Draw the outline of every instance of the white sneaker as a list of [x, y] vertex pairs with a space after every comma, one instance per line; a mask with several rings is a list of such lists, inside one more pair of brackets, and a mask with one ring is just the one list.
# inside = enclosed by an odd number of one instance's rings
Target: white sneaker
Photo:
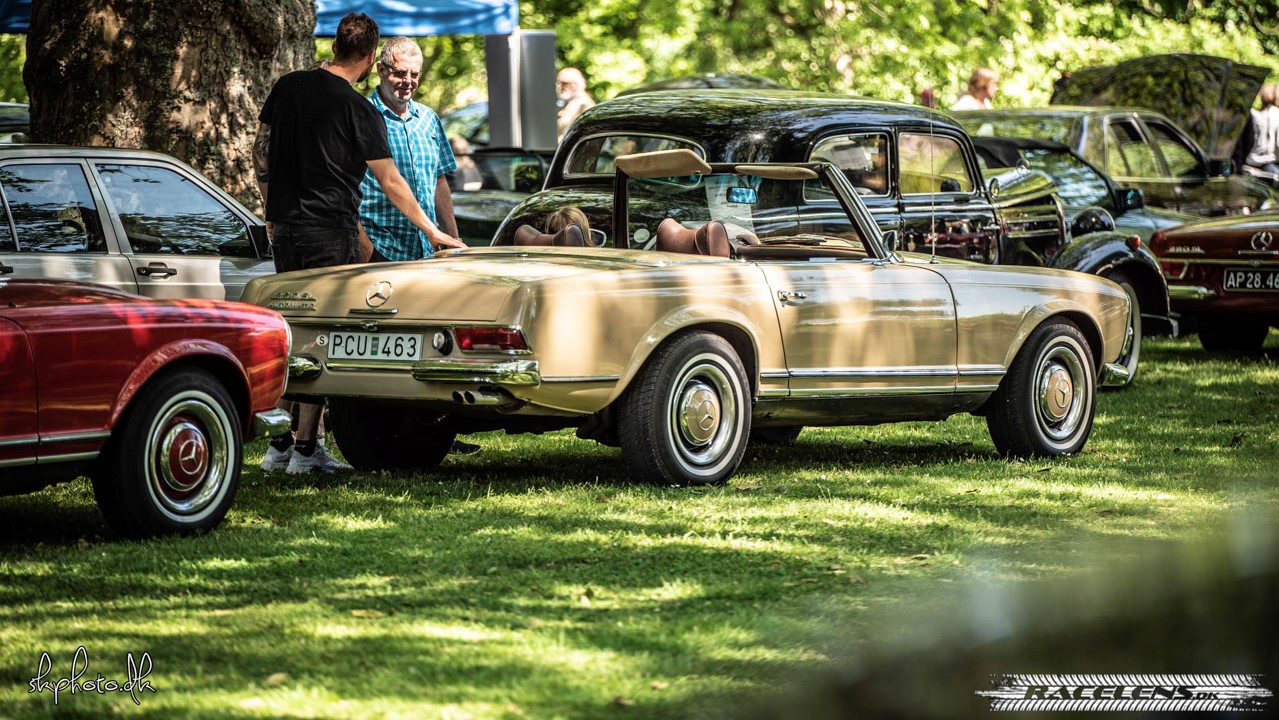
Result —
[[279, 469], [286, 469], [290, 461], [294, 454], [292, 445], [284, 451], [277, 450], [273, 445], [268, 445], [268, 448], [260, 465], [260, 469], [264, 472], [272, 472]]
[[308, 456], [298, 451], [293, 452], [285, 472], [291, 474], [304, 474], [316, 470], [323, 472], [349, 471], [354, 468], [350, 465], [342, 462], [331, 456], [323, 445], [317, 445], [313, 454]]

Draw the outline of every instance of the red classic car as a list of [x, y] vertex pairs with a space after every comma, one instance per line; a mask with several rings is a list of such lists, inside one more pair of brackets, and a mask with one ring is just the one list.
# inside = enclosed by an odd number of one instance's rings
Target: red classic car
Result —
[[1255, 352], [1262, 347], [1272, 326], [1279, 327], [1279, 213], [1263, 213], [1190, 223], [1153, 234], [1149, 247], [1158, 256], [1168, 284], [1172, 310], [1193, 322], [1205, 349], [1212, 350]]
[[281, 432], [288, 427], [288, 415], [273, 408], [284, 389], [289, 328], [277, 314], [247, 304], [202, 300], [151, 300], [103, 286], [48, 279], [5, 277], [8, 266], [0, 268], [0, 494], [22, 494], [82, 475], [91, 476], [98, 504], [110, 525], [123, 536], [205, 532], [221, 523], [235, 495], [240, 474], [244, 436]]

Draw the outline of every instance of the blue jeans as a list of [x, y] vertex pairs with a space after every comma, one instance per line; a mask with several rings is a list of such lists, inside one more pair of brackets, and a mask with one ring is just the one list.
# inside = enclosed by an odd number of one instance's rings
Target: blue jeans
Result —
[[277, 272], [351, 264], [358, 263], [358, 231], [354, 229], [306, 226], [274, 223], [272, 236], [273, 258]]

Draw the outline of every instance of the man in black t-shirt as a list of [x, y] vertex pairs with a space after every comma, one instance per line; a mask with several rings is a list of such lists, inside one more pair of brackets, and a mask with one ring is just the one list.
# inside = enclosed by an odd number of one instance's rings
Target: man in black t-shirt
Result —
[[[360, 184], [366, 168], [372, 172], [393, 204], [439, 248], [466, 246], [437, 228], [424, 213], [391, 159], [384, 123], [367, 100], [350, 86], [368, 76], [373, 66], [379, 35], [377, 23], [363, 13], [351, 13], [341, 20], [333, 43], [334, 59], [317, 68], [290, 73], [277, 80], [259, 114], [259, 130], [253, 153], [259, 187], [263, 197], [277, 272], [358, 263]], [[261, 468], [270, 471], [284, 464], [290, 474], [350, 469], [332, 457], [316, 441], [322, 406], [298, 402], [296, 438], [288, 432], [274, 439]]]

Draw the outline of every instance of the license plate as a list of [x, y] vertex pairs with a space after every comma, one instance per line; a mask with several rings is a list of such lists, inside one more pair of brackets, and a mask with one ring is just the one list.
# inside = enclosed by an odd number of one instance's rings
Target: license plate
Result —
[[1227, 268], [1225, 272], [1223, 287], [1224, 291], [1241, 292], [1279, 292], [1279, 269], [1249, 269]]
[[417, 334], [373, 333], [333, 331], [328, 335], [328, 356], [330, 360], [351, 359], [412, 362], [421, 360], [422, 348], [422, 336]]

